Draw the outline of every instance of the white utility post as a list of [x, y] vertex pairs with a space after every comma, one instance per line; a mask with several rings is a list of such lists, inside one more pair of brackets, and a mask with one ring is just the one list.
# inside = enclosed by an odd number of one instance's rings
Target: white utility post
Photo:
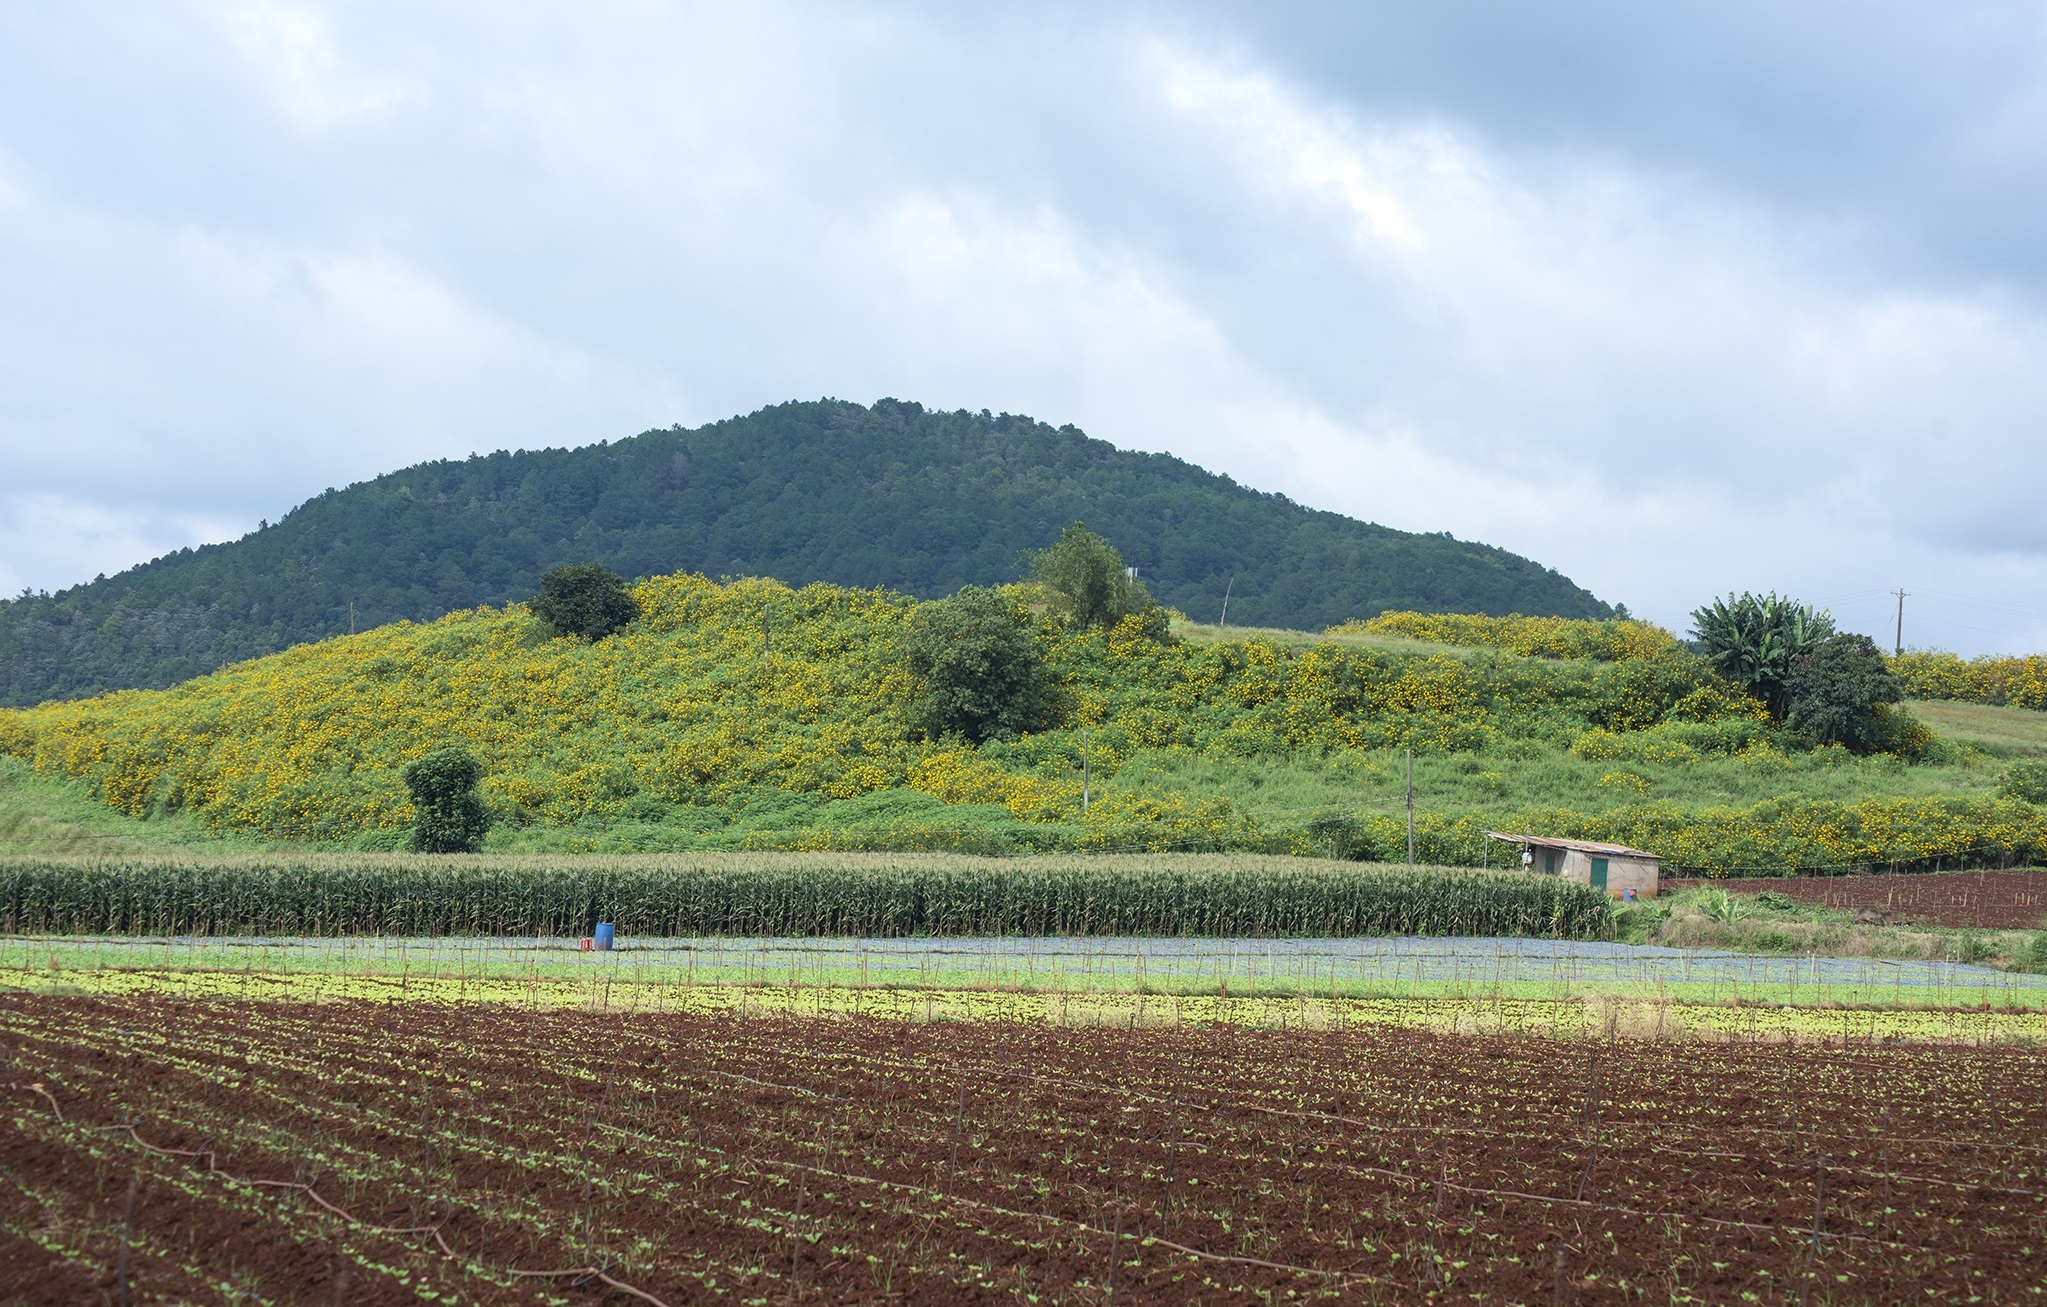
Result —
[[1088, 811], [1089, 807], [1090, 776], [1089, 755], [1089, 731], [1084, 727], [1082, 733], [1083, 755], [1083, 792], [1082, 796], [1084, 817]]
[[1410, 868], [1415, 864], [1414, 801], [1412, 761], [1412, 751], [1410, 747], [1406, 752], [1406, 800], [1407, 822], [1407, 861]]

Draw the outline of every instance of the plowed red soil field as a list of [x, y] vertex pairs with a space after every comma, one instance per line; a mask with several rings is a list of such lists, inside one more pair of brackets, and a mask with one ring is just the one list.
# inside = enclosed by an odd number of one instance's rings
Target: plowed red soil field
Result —
[[1284, 1301], [1719, 1302], [2033, 1301], [2047, 1251], [2047, 1054], [2031, 1049], [1721, 1045], [1441, 1035], [1399, 1030], [1079, 1029], [991, 1023], [938, 1025], [353, 1004], [301, 1006], [0, 996], [6, 1129], [0, 1147], [0, 1302], [71, 1303], [129, 1302], [474, 1303], [1203, 1303]]
[[1994, 929], [2032, 929], [2047, 926], [2047, 872], [1988, 871], [1889, 875], [1767, 878], [1718, 880], [1668, 879], [1661, 884], [1664, 892], [1706, 886], [1746, 895], [1771, 889], [1806, 904], [1850, 910], [1868, 910], [1894, 922]]

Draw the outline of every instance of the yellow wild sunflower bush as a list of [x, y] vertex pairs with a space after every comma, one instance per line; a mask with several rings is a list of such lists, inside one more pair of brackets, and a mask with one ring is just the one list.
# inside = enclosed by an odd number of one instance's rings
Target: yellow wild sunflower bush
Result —
[[1368, 620], [1350, 622], [1331, 628], [1330, 634], [1369, 634], [1398, 636], [1441, 644], [1498, 648], [1533, 657], [1611, 661], [1675, 656], [1684, 650], [1674, 635], [1650, 623], [1629, 619], [1599, 621], [1514, 615], [1499, 617], [1465, 614], [1429, 614], [1403, 611], [1383, 613]]
[[850, 797], [901, 782], [914, 755], [900, 711], [909, 687], [890, 656], [891, 640], [911, 606], [899, 596], [821, 586], [794, 591], [768, 580], [720, 584], [678, 575], [636, 586], [643, 619], [598, 645], [548, 638], [522, 609], [458, 612], [430, 625], [399, 624], [258, 659], [163, 692], [132, 692], [6, 714], [11, 751], [44, 772], [83, 777], [109, 805], [137, 815], [167, 808], [194, 808], [220, 828], [299, 838], [340, 838], [367, 828], [401, 828], [413, 819], [396, 768], [445, 742], [465, 743], [485, 765], [485, 798], [499, 814], [559, 825], [616, 814], [635, 799], [666, 804], [713, 802], [759, 787]]
[[[1161, 643], [1131, 625], [1079, 634], [1043, 618], [1039, 626], [1059, 704], [1045, 731], [981, 748], [917, 738], [906, 711], [917, 690], [894, 651], [914, 601], [884, 592], [673, 575], [637, 585], [641, 619], [596, 645], [554, 638], [522, 609], [462, 611], [425, 626], [402, 623], [252, 661], [162, 692], [130, 692], [0, 714], [0, 742], [41, 773], [82, 777], [104, 803], [134, 815], [189, 808], [220, 829], [289, 838], [341, 840], [367, 829], [400, 830], [413, 818], [397, 769], [448, 742], [466, 745], [484, 765], [486, 802], [505, 821], [559, 826], [744, 806], [768, 791], [840, 801], [902, 787], [954, 804], [998, 805], [1022, 823], [1240, 833], [1245, 823], [1216, 804], [1166, 792], [1118, 796], [1107, 781], [1138, 750], [1184, 750], [1219, 758], [1407, 747], [1438, 752], [1476, 749], [1515, 731], [1568, 739], [1592, 726], [1619, 731], [1655, 723], [1712, 680], [1682, 663], [1557, 664], [1511, 659], [1497, 666], [1323, 645], [1299, 650], [1263, 640], [1223, 644]], [[1081, 824], [1078, 777], [1083, 730], [1104, 793]]]
[[2047, 811], [2034, 805], [1994, 799], [1931, 797], [1872, 798], [1846, 803], [1795, 795], [1746, 807], [1716, 806], [1700, 809], [1660, 803], [1634, 805], [1596, 814], [1556, 811], [1522, 814], [1522, 821], [1539, 829], [1562, 829], [1576, 837], [1625, 843], [1659, 852], [1670, 871], [1691, 870], [1717, 876], [1865, 867], [1955, 866], [2030, 860], [2047, 847]]
[[1891, 661], [1891, 667], [1904, 683], [1907, 698], [1969, 702], [2047, 711], [2047, 655], [2005, 656], [1986, 655], [1967, 660], [1946, 651], [1908, 650]]

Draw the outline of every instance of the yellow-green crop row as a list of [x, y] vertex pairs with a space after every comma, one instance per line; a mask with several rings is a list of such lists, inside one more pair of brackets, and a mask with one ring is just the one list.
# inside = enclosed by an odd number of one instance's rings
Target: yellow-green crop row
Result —
[[2035, 1046], [2047, 1041], [2047, 1012], [2037, 1007], [1823, 1006], [1756, 1001], [1702, 1002], [1592, 992], [1555, 997], [1478, 994], [1388, 993], [1373, 997], [1329, 997], [1284, 992], [1236, 995], [1009, 989], [662, 983], [639, 980], [629, 971], [593, 971], [583, 976], [481, 977], [438, 974], [341, 974], [319, 971], [204, 971], [102, 968], [86, 970], [0, 970], [0, 989], [30, 993], [97, 996], [154, 995], [229, 1001], [313, 1003], [361, 1000], [450, 1004], [511, 1004], [541, 1010], [575, 1008], [617, 1011], [738, 1013], [745, 1016], [862, 1017], [897, 1022], [1018, 1021], [1118, 1028], [1224, 1023], [1267, 1028], [1330, 1029], [1389, 1025], [1461, 1033], [1765, 1042], [2012, 1044]]

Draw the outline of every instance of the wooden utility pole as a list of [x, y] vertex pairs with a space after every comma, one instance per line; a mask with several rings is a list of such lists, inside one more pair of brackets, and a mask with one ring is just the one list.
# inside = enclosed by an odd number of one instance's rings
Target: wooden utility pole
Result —
[[356, 624], [355, 603], [351, 600], [349, 603], [349, 610], [350, 632], [351, 636], [356, 633]]
[[1412, 762], [1412, 751], [1410, 747], [1406, 752], [1406, 802], [1407, 824], [1407, 863], [1411, 867], [1415, 864], [1414, 800]]
[[1908, 593], [1901, 586], [1895, 593], [1898, 599], [1897, 612], [1897, 621], [1894, 648], [1894, 656], [1902, 656], [1902, 621], [1904, 600]]

